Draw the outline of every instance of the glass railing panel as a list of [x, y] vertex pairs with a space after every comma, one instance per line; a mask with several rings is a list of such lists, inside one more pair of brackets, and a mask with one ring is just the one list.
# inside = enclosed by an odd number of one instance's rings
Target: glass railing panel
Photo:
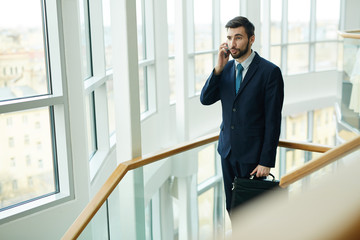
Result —
[[[146, 210], [153, 216], [146, 218], [152, 220], [146, 222], [146, 229], [152, 228], [151, 234], [148, 234], [146, 239], [155, 239], [156, 233], [160, 231], [163, 239], [224, 239], [227, 229], [231, 228], [225, 207], [221, 167], [220, 158], [216, 150], [216, 143], [212, 143], [183, 153], [178, 154], [172, 157], [144, 167], [145, 205], [151, 205], [151, 210]], [[228, 224], [227, 228], [224, 224]]]
[[[301, 179], [292, 184], [288, 187], [289, 191], [289, 197], [295, 197], [301, 194], [310, 188], [316, 187], [320, 184], [324, 184], [322, 180], [330, 176], [334, 175], [340, 170], [348, 165], [352, 162], [356, 161], [360, 161], [360, 149], [340, 158], [329, 164]], [[313, 156], [313, 161], [317, 158]]]
[[[83, 233], [80, 239], [132, 239], [136, 236], [146, 240], [155, 239], [227, 239], [231, 234], [231, 223], [226, 209], [221, 167], [221, 160], [216, 150], [216, 143], [212, 143], [153, 163], [139, 169], [129, 171], [118, 185]], [[277, 152], [276, 167], [270, 171], [275, 175], [277, 180], [283, 175], [295, 169], [323, 154], [278, 147]], [[315, 184], [325, 174], [332, 174], [342, 164], [359, 158], [359, 151], [351, 158], [347, 157], [318, 171], [310, 176], [289, 186], [289, 197], [302, 192], [307, 185]]]
[[106, 201], [92, 219], [91, 221], [84, 230], [78, 238], [78, 240], [106, 240], [111, 238], [109, 238], [108, 225], [108, 202]]
[[[319, 153], [306, 151], [295, 149], [280, 147], [278, 147], [277, 152], [275, 168], [272, 169], [271, 172], [275, 177], [278, 181], [284, 175], [289, 173], [298, 168], [302, 166], [307, 162], [311, 161], [322, 155], [324, 153]], [[302, 192], [307, 180], [301, 180], [294, 183], [287, 187], [289, 199], [297, 194]]]
[[[352, 127], [358, 131], [360, 131], [360, 72], [360, 39], [344, 38], [343, 49], [343, 71], [342, 88], [341, 111], [342, 121], [348, 124]], [[360, 34], [360, 30], [359, 32], [356, 34]]]

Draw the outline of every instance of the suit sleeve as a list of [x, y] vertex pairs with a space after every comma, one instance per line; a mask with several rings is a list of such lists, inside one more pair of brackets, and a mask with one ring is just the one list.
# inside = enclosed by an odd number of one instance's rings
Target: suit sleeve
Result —
[[281, 123], [282, 115], [281, 115], [283, 103], [284, 95], [284, 85], [282, 75], [280, 70], [277, 66], [271, 73], [266, 84], [265, 97], [264, 101], [265, 107], [265, 126], [264, 141], [263, 145], [259, 164], [263, 166], [274, 167], [275, 165], [276, 152], [279, 140], [280, 135]]
[[221, 73], [220, 75], [215, 75], [213, 70], [206, 82], [201, 92], [200, 99], [201, 103], [204, 105], [210, 105], [220, 100], [219, 87], [219, 82], [221, 77]]

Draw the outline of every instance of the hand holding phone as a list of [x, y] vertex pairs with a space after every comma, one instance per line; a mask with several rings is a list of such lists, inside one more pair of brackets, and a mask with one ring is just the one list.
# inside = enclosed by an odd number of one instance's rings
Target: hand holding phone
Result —
[[224, 53], [224, 57], [227, 58], [230, 53], [230, 51], [227, 44], [226, 43], [226, 47], [225, 50], [226, 48], [226, 53]]

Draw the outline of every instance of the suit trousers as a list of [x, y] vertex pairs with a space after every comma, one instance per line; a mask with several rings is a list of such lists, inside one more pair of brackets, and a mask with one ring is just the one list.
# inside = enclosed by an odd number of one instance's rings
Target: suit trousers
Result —
[[250, 173], [255, 169], [258, 164], [259, 163], [252, 164], [248, 164], [240, 163], [235, 155], [230, 151], [230, 153], [225, 158], [221, 158], [222, 168], [224, 186], [226, 201], [226, 208], [228, 212], [229, 213], [230, 213], [232, 194], [232, 184], [234, 180], [235, 176], [239, 178], [248, 178], [250, 177]]

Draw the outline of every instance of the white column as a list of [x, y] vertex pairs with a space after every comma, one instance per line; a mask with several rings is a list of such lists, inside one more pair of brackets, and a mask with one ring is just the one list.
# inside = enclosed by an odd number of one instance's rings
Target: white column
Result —
[[154, 23], [155, 65], [156, 87], [157, 108], [157, 112], [159, 119], [164, 119], [161, 124], [161, 134], [160, 134], [162, 146], [168, 146], [169, 141], [170, 137], [170, 124], [168, 120], [170, 117], [170, 105], [169, 100], [170, 90], [169, 75], [168, 52], [168, 39], [167, 16], [167, 0], [154, 0]]
[[187, 19], [189, 14], [193, 14], [187, 12], [187, 0], [183, 1], [176, 1], [175, 4], [176, 9], [175, 20], [176, 29], [175, 36], [175, 57], [176, 89], [176, 121], [177, 139], [179, 143], [188, 139], [189, 135], [188, 131], [189, 127], [188, 118], [188, 90], [188, 52], [187, 39], [188, 35], [187, 28], [188, 21]]
[[173, 204], [171, 194], [170, 184], [170, 180], [167, 180], [160, 189], [160, 210], [161, 232], [161, 239], [164, 240], [169, 239], [173, 239], [174, 235], [174, 223]]
[[[141, 134], [140, 111], [138, 63], [136, 12], [136, 1], [130, 0], [111, 0], [111, 16], [113, 47], [113, 66], [114, 88], [115, 108], [116, 130], [116, 141], [117, 161], [118, 163], [129, 160], [133, 158], [141, 156]], [[143, 175], [142, 168], [127, 173], [127, 174], [121, 182], [118, 189], [120, 198], [118, 203], [110, 203], [113, 204], [120, 204], [120, 213], [119, 231], [121, 239], [145, 239], [144, 192]]]

